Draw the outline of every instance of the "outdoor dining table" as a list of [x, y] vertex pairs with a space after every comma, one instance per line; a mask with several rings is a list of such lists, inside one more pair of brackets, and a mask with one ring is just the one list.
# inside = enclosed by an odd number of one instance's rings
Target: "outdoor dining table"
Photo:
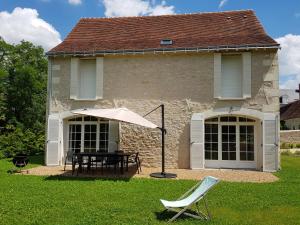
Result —
[[[88, 165], [87, 169], [90, 170], [92, 159], [94, 157], [112, 158], [116, 157], [120, 158], [121, 166], [120, 170], [121, 174], [124, 174], [124, 161], [128, 167], [128, 162], [129, 156], [133, 153], [117, 152], [81, 152], [79, 153], [75, 153], [75, 155], [77, 155], [83, 158], [84, 157], [88, 158]], [[83, 170], [82, 169], [82, 165], [83, 164], [79, 163], [79, 171]], [[127, 169], [128, 171], [128, 168]]]

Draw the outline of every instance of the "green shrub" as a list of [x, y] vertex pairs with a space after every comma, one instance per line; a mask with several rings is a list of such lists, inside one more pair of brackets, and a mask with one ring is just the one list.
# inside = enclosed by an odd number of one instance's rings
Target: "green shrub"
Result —
[[0, 135], [0, 157], [12, 157], [17, 154], [35, 155], [44, 151], [45, 138], [43, 133], [36, 133], [32, 131], [29, 129], [24, 130], [24, 131], [20, 128], [16, 128], [11, 131], [4, 134]]
[[289, 144], [285, 142], [281, 143], [281, 147], [280, 145], [281, 149], [288, 149], [289, 148]]
[[289, 143], [283, 142], [280, 144], [280, 148], [283, 149], [287, 149], [300, 148], [300, 143]]

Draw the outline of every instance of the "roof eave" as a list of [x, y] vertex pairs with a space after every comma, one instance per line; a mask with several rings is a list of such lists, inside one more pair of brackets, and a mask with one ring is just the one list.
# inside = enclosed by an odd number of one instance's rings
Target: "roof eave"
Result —
[[48, 56], [85, 56], [108, 55], [128, 55], [133, 54], [156, 53], [181, 52], [204, 52], [227, 51], [234, 51], [247, 50], [270, 49], [280, 49], [280, 45], [278, 44], [272, 44], [268, 45], [247, 45], [225, 46], [219, 46], [197, 47], [175, 48], [159, 48], [139, 49], [135, 49], [113, 50], [90, 51], [54, 51], [52, 52], [50, 51], [45, 54]]

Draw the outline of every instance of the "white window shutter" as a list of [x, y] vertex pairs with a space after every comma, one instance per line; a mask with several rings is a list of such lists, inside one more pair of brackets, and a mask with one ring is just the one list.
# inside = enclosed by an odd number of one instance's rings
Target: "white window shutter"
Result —
[[102, 99], [103, 97], [103, 72], [104, 66], [103, 61], [103, 57], [97, 57], [96, 60], [96, 98], [98, 99]]
[[117, 150], [118, 150], [119, 144], [119, 122], [115, 121], [109, 121], [109, 137], [108, 150], [109, 152], [113, 152]]
[[242, 66], [242, 56], [240, 55], [223, 55], [221, 59], [221, 71], [222, 75], [221, 80], [221, 94], [222, 98], [228, 99], [235, 98], [242, 98], [242, 78], [243, 80], [242, 73], [243, 73]]
[[94, 59], [87, 59], [83, 60], [80, 60], [80, 67], [79, 72], [80, 70], [79, 77], [79, 93], [77, 97], [79, 99], [84, 99], [95, 100], [96, 98], [96, 60]]
[[47, 146], [46, 161], [46, 165], [49, 166], [59, 165], [60, 164], [61, 148], [60, 150], [61, 144], [60, 137], [61, 127], [60, 129], [61, 123], [58, 114], [53, 114], [55, 115], [49, 115], [48, 119], [47, 132]]
[[278, 119], [275, 114], [267, 113], [266, 112], [264, 116], [263, 127], [263, 171], [265, 171], [272, 172], [277, 170], [278, 168], [278, 158], [279, 142]]
[[214, 53], [214, 98], [220, 98], [221, 96], [221, 53]]
[[203, 117], [201, 113], [194, 113], [191, 120], [190, 131], [190, 168], [193, 169], [199, 169], [204, 168], [204, 122]]
[[251, 98], [251, 52], [245, 52], [242, 54], [243, 62], [243, 98]]
[[79, 86], [79, 60], [80, 59], [72, 57], [74, 58], [71, 58], [71, 66], [70, 83], [70, 99], [76, 99], [78, 98]]

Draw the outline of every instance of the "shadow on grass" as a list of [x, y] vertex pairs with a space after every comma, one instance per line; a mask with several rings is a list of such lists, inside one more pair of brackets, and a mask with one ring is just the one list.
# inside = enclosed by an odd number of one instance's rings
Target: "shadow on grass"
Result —
[[124, 171], [124, 174], [121, 174], [115, 171], [115, 172], [107, 168], [100, 171], [94, 170], [94, 169], [90, 171], [84, 171], [78, 174], [77, 173], [78, 167], [75, 171], [73, 175], [71, 170], [67, 170], [62, 173], [63, 174], [47, 176], [44, 180], [56, 181], [60, 180], [65, 181], [94, 181], [98, 180], [105, 181], [122, 181], [127, 182], [131, 180], [133, 176], [137, 173], [137, 170], [133, 167], [129, 167], [129, 171]]
[[116, 177], [112, 178], [108, 177], [89, 177], [75, 176], [69, 175], [71, 176], [59, 175], [52, 175], [54, 176], [49, 176], [44, 178], [44, 180], [49, 181], [113, 181], [118, 182], [122, 181], [124, 182], [128, 182], [132, 179], [131, 178], [123, 177]]
[[[163, 221], [168, 222], [171, 218], [175, 216], [176, 214], [175, 212], [167, 211], [169, 210], [165, 210], [160, 212], [155, 212], [156, 219], [160, 221]], [[176, 221], [186, 221], [186, 220], [198, 222], [205, 222], [208, 220], [201, 219], [201, 220], [190, 217], [183, 214], [176, 218], [175, 222]], [[186, 210], [186, 212], [194, 214], [196, 213], [192, 210]]]

